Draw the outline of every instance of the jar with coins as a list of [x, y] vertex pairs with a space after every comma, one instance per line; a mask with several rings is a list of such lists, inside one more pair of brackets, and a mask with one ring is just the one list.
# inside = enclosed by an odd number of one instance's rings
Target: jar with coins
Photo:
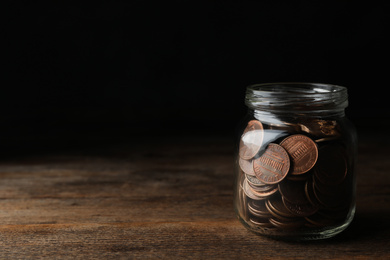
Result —
[[357, 137], [355, 128], [345, 116], [345, 109], [348, 104], [347, 88], [341, 86], [313, 83], [270, 83], [254, 85], [247, 87], [245, 101], [249, 111], [240, 126], [237, 140], [234, 195], [234, 205], [237, 216], [246, 228], [258, 234], [283, 240], [314, 240], [332, 237], [346, 229], [353, 219], [355, 211], [355, 168], [357, 153]]

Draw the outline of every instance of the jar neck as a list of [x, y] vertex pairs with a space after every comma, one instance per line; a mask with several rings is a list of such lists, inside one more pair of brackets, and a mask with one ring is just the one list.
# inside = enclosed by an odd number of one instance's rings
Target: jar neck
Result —
[[317, 118], [342, 117], [345, 115], [344, 111], [348, 104], [348, 96], [346, 87], [333, 85], [313, 83], [268, 83], [253, 85], [247, 87], [245, 102], [250, 112], [256, 117], [266, 118], [271, 117], [304, 117]]

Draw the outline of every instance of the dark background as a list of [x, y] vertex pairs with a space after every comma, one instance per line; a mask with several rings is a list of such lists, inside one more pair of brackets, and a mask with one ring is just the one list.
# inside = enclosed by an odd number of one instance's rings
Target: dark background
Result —
[[45, 3], [10, 1], [3, 10], [7, 19], [3, 33], [5, 70], [0, 98], [2, 142], [14, 147], [43, 145], [42, 140], [51, 140], [45, 145], [73, 144], [113, 137], [130, 136], [202, 135], [207, 133], [229, 135], [246, 111], [244, 104], [245, 86], [256, 83], [291, 81], [318, 82], [348, 86], [350, 101], [347, 115], [359, 127], [389, 125], [388, 91], [389, 33], [387, 6], [375, 2], [325, 1], [321, 3], [292, 1], [288, 3], [276, 1], [204, 1], [107, 1], [96, 3]]

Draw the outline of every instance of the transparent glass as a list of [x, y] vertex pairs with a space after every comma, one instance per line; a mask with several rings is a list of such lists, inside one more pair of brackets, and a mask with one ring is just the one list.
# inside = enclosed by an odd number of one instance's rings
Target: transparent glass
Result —
[[336, 235], [346, 229], [353, 219], [355, 208], [355, 169], [357, 154], [357, 137], [355, 128], [345, 116], [344, 111], [348, 104], [348, 96], [346, 87], [333, 85], [312, 83], [271, 83], [254, 85], [247, 87], [245, 102], [248, 108], [248, 113], [240, 125], [236, 144], [236, 165], [235, 169], [236, 179], [234, 189], [234, 205], [237, 216], [244, 226], [255, 233], [279, 239], [292, 240], [311, 240], [328, 238]]

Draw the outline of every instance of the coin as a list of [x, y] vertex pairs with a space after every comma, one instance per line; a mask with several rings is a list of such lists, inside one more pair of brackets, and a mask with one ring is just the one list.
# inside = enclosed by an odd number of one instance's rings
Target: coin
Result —
[[317, 164], [315, 168], [315, 175], [322, 183], [330, 185], [336, 185], [341, 183], [345, 178], [347, 174], [347, 164], [346, 159], [343, 152], [344, 148], [340, 145], [327, 145], [319, 148], [319, 155]]
[[320, 203], [317, 199], [314, 193], [314, 183], [311, 178], [305, 183], [305, 191], [306, 197], [310, 203], [314, 206], [319, 207]]
[[289, 157], [286, 151], [280, 146], [276, 144], [270, 143], [264, 153], [258, 158], [253, 161], [254, 169], [257, 178], [261, 181], [267, 184], [274, 184], [278, 183], [283, 180], [286, 176], [289, 170], [290, 166], [290, 162]]
[[269, 189], [270, 190], [264, 190], [266, 191], [262, 190], [260, 191], [253, 189], [252, 187], [248, 187], [251, 189], [252, 193], [258, 197], [263, 198], [269, 197], [270, 196], [278, 191], [278, 188], [275, 184], [275, 186]]
[[271, 212], [272, 211], [281, 216], [289, 218], [295, 217], [286, 207], [283, 202], [281, 197], [280, 195], [278, 196], [274, 196], [266, 201], [266, 207], [267, 205]]
[[308, 203], [308, 201], [305, 194], [305, 181], [293, 181], [286, 179], [283, 182], [279, 183], [279, 190], [283, 197], [290, 202], [294, 204], [304, 204]]
[[266, 184], [264, 185], [258, 186], [251, 184], [251, 183], [248, 179], [248, 183], [250, 187], [251, 188], [256, 192], [262, 193], [265, 192], [272, 190], [278, 187], [277, 186], [277, 185]]
[[282, 198], [284, 204], [287, 209], [292, 213], [297, 216], [303, 217], [312, 215], [313, 214], [317, 212], [318, 208], [319, 207], [314, 206], [310, 203], [309, 202], [302, 204], [295, 204], [290, 202], [284, 198]]
[[340, 194], [336, 193], [327, 193], [325, 194], [318, 190], [314, 183], [314, 193], [317, 200], [326, 208], [335, 208], [340, 206], [344, 204], [346, 198]]
[[269, 221], [272, 224], [276, 227], [280, 229], [294, 230], [295, 229], [299, 228], [303, 225], [304, 221], [295, 221], [297, 220], [291, 221], [281, 221], [277, 219], [273, 218], [270, 218]]
[[239, 156], [243, 159], [247, 160], [251, 159], [257, 154], [261, 147], [263, 142], [264, 131], [263, 130], [263, 126], [261, 122], [257, 120], [251, 120], [248, 124], [243, 133], [241, 137], [239, 149]]
[[251, 223], [257, 226], [264, 228], [272, 228], [273, 226], [269, 221], [268, 219], [259, 218], [253, 217], [252, 216], [249, 220]]
[[310, 216], [306, 217], [305, 216], [305, 220], [309, 222], [309, 223], [318, 227], [322, 227], [331, 225], [335, 223], [335, 221], [329, 218], [323, 216], [317, 213]]
[[263, 201], [252, 201], [248, 203], [248, 209], [251, 214], [257, 217], [266, 218], [271, 217], [271, 215], [269, 211], [267, 209], [265, 205], [265, 200], [261, 200]]
[[254, 176], [253, 176], [246, 174], [245, 176], [247, 180], [251, 186], [266, 186], [268, 185], [262, 182]]
[[246, 196], [254, 200], [262, 200], [266, 198], [264, 197], [260, 197], [258, 196], [254, 193], [253, 192], [248, 183], [246, 179], [243, 183], [242, 190], [243, 188], [245, 195], [246, 193]]
[[318, 156], [318, 152], [316, 144], [309, 137], [299, 134], [295, 134], [297, 135], [292, 135], [284, 139], [280, 144], [287, 152], [290, 155], [292, 167], [291, 168], [291, 174], [295, 175], [302, 174], [310, 170], [315, 164], [317, 160]]
[[299, 175], [295, 175], [289, 174], [286, 176], [286, 179], [294, 181], [304, 181], [308, 179], [309, 179], [312, 174], [312, 172], [310, 171]]
[[247, 218], [247, 213], [246, 209], [247, 201], [247, 195], [246, 197], [244, 191], [241, 186], [241, 184], [238, 191], [238, 193], [239, 207], [237, 208], [241, 216], [246, 220]]
[[245, 160], [240, 157], [239, 160], [239, 165], [242, 171], [247, 174], [252, 176], [256, 176], [255, 175], [253, 168], [253, 161], [251, 160]]
[[340, 138], [341, 137], [336, 136], [334, 137], [330, 137], [320, 138], [315, 140], [316, 143], [327, 142], [336, 140]]
[[308, 133], [315, 136], [333, 136], [340, 135], [340, 134], [337, 130], [338, 125], [336, 121], [330, 120], [329, 120], [316, 119], [309, 122], [305, 122], [304, 124], [298, 124], [301, 126], [301, 130], [304, 132]]

